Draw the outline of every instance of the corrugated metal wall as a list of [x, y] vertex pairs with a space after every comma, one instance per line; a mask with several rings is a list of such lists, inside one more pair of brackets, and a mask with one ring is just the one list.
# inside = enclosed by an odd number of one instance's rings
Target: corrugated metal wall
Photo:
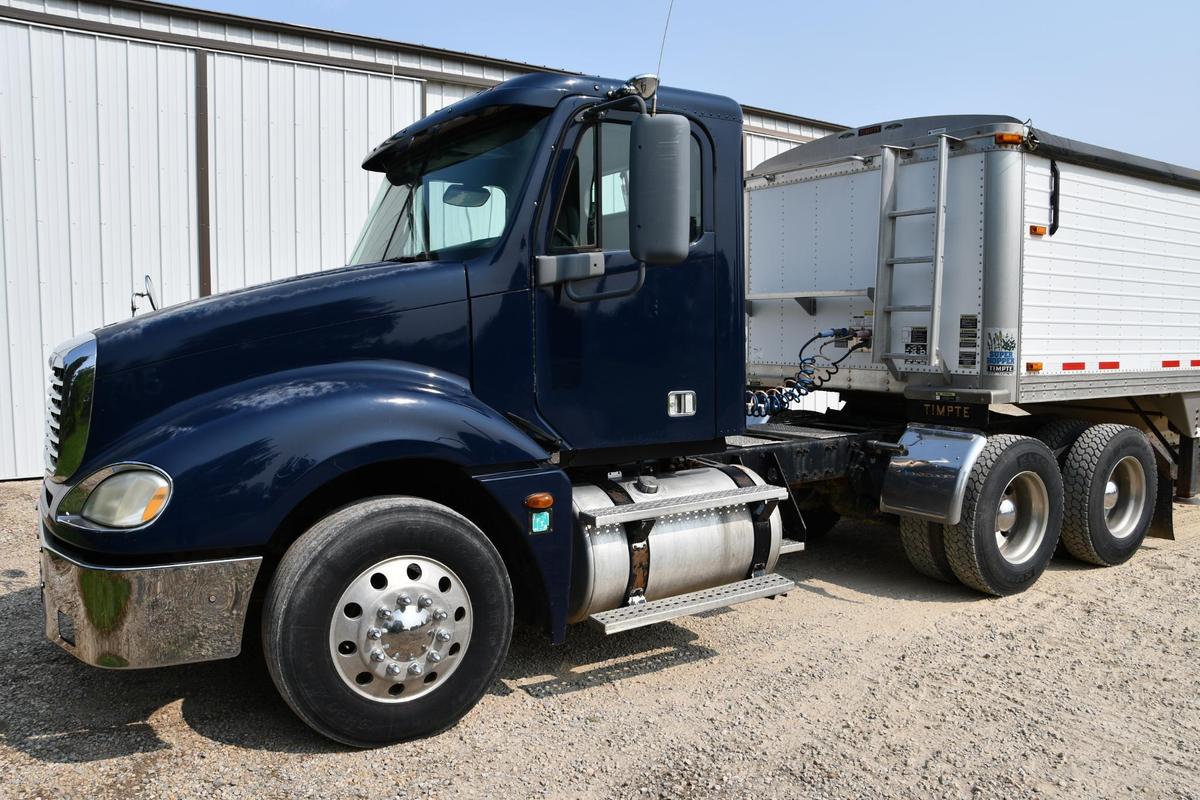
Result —
[[[380, 180], [359, 168], [363, 155], [393, 132], [488, 85], [529, 70], [490, 60], [366, 41], [268, 28], [270, 24], [179, 9], [179, 13], [71, 0], [0, 0], [0, 50], [0, 387], [0, 479], [41, 475], [46, 360], [52, 347], [78, 333], [129, 317], [131, 293], [150, 275], [165, 306], [200, 296], [201, 250], [211, 252], [211, 291], [221, 291], [344, 264]], [[788, 118], [747, 113], [746, 162], [749, 166], [825, 131]], [[208, 236], [201, 237], [197, 156], [205, 143], [208, 157]], [[204, 107], [196, 108], [197, 82], [207, 85]]]
[[219, 292], [345, 264], [382, 178], [360, 169], [363, 156], [387, 137], [420, 117], [420, 82], [238, 55], [208, 53], [213, 265], [213, 292]]
[[0, 381], [7, 377], [6, 408], [0, 408], [0, 478], [40, 473], [46, 359], [51, 347], [79, 332], [130, 316], [130, 288], [150, 273], [166, 303], [176, 303], [194, 296], [197, 289], [194, 170], [193, 60], [185, 49], [0, 22], [0, 271], [3, 275], [3, 345], [0, 349]]
[[[0, 20], [0, 287], [0, 384], [0, 479], [40, 475], [47, 359], [52, 348], [72, 335], [130, 317], [131, 294], [149, 274], [164, 306], [199, 297], [196, 161], [196, 49]], [[421, 81], [235, 54], [208, 53], [208, 139], [210, 151], [210, 232], [213, 291], [221, 291], [344, 264], [380, 181], [360, 168], [362, 156], [385, 137], [421, 117]]]

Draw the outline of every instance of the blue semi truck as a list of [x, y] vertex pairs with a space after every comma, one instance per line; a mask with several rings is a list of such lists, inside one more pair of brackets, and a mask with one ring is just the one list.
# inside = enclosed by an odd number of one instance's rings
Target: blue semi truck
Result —
[[[1159, 443], [1149, 429], [1106, 422], [1102, 411], [998, 413], [1002, 390], [905, 363], [933, 361], [927, 346], [888, 362], [886, 372], [912, 376], [903, 395], [834, 381], [880, 337], [869, 314], [782, 340], [798, 360], [779, 383], [747, 375], [747, 312], [779, 297], [747, 297], [742, 111], [732, 99], [656, 86], [657, 80], [530, 75], [504, 82], [396, 132], [366, 157], [364, 168], [387, 176], [349, 266], [189, 302], [98, 330], [63, 345], [52, 356], [46, 438], [47, 474], [39, 502], [46, 636], [89, 664], [125, 670], [232, 657], [254, 636], [281, 695], [309, 726], [338, 742], [368, 747], [438, 732], [465, 715], [497, 677], [516, 619], [539, 625], [556, 644], [572, 623], [588, 622], [612, 633], [746, 600], [784, 595], [794, 582], [774, 572], [777, 560], [827, 532], [841, 516], [884, 513], [899, 524], [906, 551], [921, 572], [997, 595], [1021, 591], [1038, 578], [1060, 541], [1091, 563], [1114, 564], [1129, 558], [1153, 524], [1169, 526], [1171, 494], [1195, 494], [1194, 426]], [[1030, 145], [1028, 132], [1009, 140], [974, 121], [975, 133], [954, 139], [931, 129], [935, 148], [975, 146], [1006, 156]], [[794, 400], [825, 383], [840, 388], [845, 407], [821, 416], [794, 410]], [[815, 142], [809, 167], [872, 169], [871, 156], [824, 156]], [[898, 124], [852, 132], [865, 149], [888, 147]], [[817, 290], [782, 301], [799, 315], [840, 295]]]

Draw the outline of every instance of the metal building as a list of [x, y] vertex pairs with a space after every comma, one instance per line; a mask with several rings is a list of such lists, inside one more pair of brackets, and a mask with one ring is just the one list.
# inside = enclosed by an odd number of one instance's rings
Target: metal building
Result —
[[[371, 147], [418, 118], [497, 82], [541, 67], [402, 43], [136, 0], [0, 0], [0, 381], [0, 479], [41, 475], [47, 356], [53, 346], [71, 336], [130, 316], [131, 297], [150, 275], [162, 305], [344, 264], [380, 180], [358, 166]], [[836, 126], [761, 109], [745, 108], [747, 168], [786, 149], [834, 130]]]

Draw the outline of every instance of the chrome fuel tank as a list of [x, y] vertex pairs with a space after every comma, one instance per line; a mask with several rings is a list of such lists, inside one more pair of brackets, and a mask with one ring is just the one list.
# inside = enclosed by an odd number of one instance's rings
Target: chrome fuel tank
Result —
[[[750, 511], [745, 505], [691, 511], [656, 519], [647, 539], [650, 553], [644, 598], [654, 600], [742, 580], [748, 576], [754, 553], [755, 533]], [[592, 614], [622, 606], [630, 582], [631, 560], [626, 528], [622, 523], [589, 527], [579, 524], [578, 515], [582, 509], [610, 508], [616, 504], [607, 490], [589, 482], [573, 486], [573, 508], [576, 518], [570, 622], [582, 621]], [[641, 503], [727, 491], [739, 487], [733, 477], [717, 468], [705, 467], [655, 475], [652, 483], [633, 478], [614, 481], [616, 494], [627, 493], [631, 508]], [[772, 571], [778, 559], [783, 527], [777, 507], [769, 516], [770, 546], [765, 571]], [[735, 464], [731, 468], [747, 475], [755, 485], [765, 483], [756, 473]]]

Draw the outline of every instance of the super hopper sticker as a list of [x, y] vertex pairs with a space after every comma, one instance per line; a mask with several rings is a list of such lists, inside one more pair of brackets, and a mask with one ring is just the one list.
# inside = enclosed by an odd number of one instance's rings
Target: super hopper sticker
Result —
[[1015, 329], [1009, 328], [987, 328], [985, 340], [987, 350], [986, 361], [986, 369], [989, 374], [1011, 374], [1015, 372], [1017, 338]]

